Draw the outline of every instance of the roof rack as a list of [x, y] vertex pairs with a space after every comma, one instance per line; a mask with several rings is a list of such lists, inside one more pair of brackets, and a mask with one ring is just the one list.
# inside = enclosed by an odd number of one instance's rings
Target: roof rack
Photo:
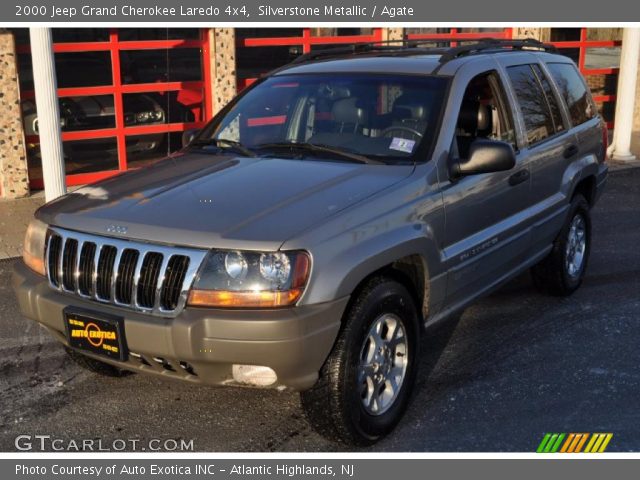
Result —
[[[371, 42], [356, 43], [345, 46], [335, 47], [328, 47], [304, 54], [292, 61], [289, 65], [293, 65], [329, 57], [354, 54], [374, 53], [378, 52], [393, 55], [416, 55], [428, 53], [440, 54], [440, 64], [464, 56], [489, 51], [495, 52], [530, 49], [553, 52], [557, 51], [556, 47], [531, 38], [514, 40], [487, 38], [469, 40], [457, 38], [439, 38], [437, 39], [411, 40], [391, 40]], [[444, 47], [418, 48], [428, 45], [451, 42], [471, 42], [455, 47]]]
[[418, 45], [413, 45], [413, 41], [401, 40], [385, 40], [387, 41], [366, 42], [356, 43], [343, 46], [329, 46], [301, 55], [292, 61], [291, 64], [297, 64], [319, 59], [324, 57], [328, 57], [352, 54], [375, 52], [397, 52], [406, 50], [411, 48], [415, 48]]
[[475, 43], [467, 44], [450, 48], [447, 52], [442, 55], [440, 59], [440, 63], [445, 63], [449, 61], [463, 56], [492, 50], [496, 52], [517, 50], [532, 49], [555, 53], [558, 49], [553, 45], [544, 43], [532, 38], [513, 40], [508, 40], [488, 38], [484, 38]]

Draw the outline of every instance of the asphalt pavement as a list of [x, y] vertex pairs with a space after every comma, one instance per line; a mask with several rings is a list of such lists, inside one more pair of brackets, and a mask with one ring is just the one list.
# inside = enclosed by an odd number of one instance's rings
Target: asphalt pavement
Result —
[[[428, 333], [422, 344], [423, 353], [417, 388], [408, 412], [395, 432], [369, 450], [380, 451], [534, 451], [545, 432], [613, 432], [608, 451], [640, 451], [640, 168], [617, 170], [611, 174], [608, 187], [593, 213], [593, 247], [587, 276], [581, 289], [568, 299], [538, 295], [526, 274]], [[114, 439], [139, 439], [143, 444], [150, 439], [192, 439], [195, 451], [333, 451], [346, 449], [323, 439], [310, 429], [301, 410], [297, 393], [231, 388], [201, 387], [140, 375], [116, 379], [93, 376], [75, 365], [39, 325], [21, 318], [9, 283], [13, 260], [0, 260], [0, 451], [14, 451], [16, 435], [49, 435], [64, 439], [101, 439], [109, 446]]]

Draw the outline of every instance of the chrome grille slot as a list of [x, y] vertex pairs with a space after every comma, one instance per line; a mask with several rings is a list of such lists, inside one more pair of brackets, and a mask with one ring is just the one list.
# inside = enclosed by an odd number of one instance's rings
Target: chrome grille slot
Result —
[[78, 243], [77, 240], [71, 238], [66, 240], [64, 245], [62, 263], [63, 267], [62, 272], [62, 285], [65, 290], [74, 291], [76, 290], [76, 284], [75, 267]]
[[94, 259], [96, 248], [96, 244], [92, 242], [85, 242], [82, 247], [80, 253], [78, 271], [78, 290], [81, 296], [94, 296], [92, 281], [94, 266]]
[[207, 254], [207, 250], [158, 245], [69, 231], [51, 226], [48, 236], [46, 266], [50, 286], [59, 291], [86, 299], [164, 317], [173, 317], [179, 314], [185, 306], [188, 294], [199, 267]]
[[59, 259], [61, 254], [62, 238], [58, 235], [52, 233], [49, 236], [47, 252], [47, 267], [49, 280], [52, 285], [56, 287], [60, 286], [59, 277]]
[[166, 310], [172, 310], [176, 308], [181, 292], [181, 287], [184, 281], [184, 276], [189, 265], [189, 258], [181, 255], [173, 255], [169, 261], [167, 268], [164, 282], [161, 293], [160, 302], [161, 307]]
[[129, 249], [125, 249], [122, 254], [118, 267], [116, 282], [116, 291], [115, 300], [120, 304], [128, 304], [132, 303], [133, 291], [134, 275], [139, 256], [139, 252], [137, 250]]
[[115, 259], [117, 254], [117, 250], [114, 246], [108, 245], [104, 245], [101, 250], [98, 262], [97, 283], [96, 291], [98, 299], [105, 300], [111, 300], [111, 285], [113, 274], [113, 270]]
[[140, 307], [147, 308], [153, 308], [155, 301], [155, 292], [160, 272], [163, 259], [163, 255], [155, 252], [150, 252], [144, 257], [138, 285], [137, 296], [137, 302]]

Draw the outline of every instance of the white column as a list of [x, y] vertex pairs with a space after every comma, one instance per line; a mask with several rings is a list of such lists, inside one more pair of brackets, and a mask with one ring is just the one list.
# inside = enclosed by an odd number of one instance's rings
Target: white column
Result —
[[616, 104], [614, 134], [611, 151], [613, 160], [622, 161], [630, 161], [635, 160], [635, 156], [630, 152], [631, 142], [638, 66], [640, 47], [640, 28], [624, 28], [617, 90], [616, 97]]
[[64, 159], [62, 145], [59, 106], [57, 95], [57, 84], [51, 33], [50, 28], [30, 28], [30, 37], [34, 85], [35, 91], [43, 175], [46, 201], [50, 201], [66, 193]]

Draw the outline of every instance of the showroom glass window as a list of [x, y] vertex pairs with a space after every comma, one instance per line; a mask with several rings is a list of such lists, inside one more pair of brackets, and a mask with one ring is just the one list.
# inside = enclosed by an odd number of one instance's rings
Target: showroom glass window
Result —
[[[186, 129], [201, 127], [207, 119], [205, 82], [205, 33], [199, 29], [133, 28], [113, 29], [57, 28], [52, 30], [62, 130], [63, 150], [68, 185], [88, 183], [120, 171], [141, 166], [181, 148], [181, 133]], [[42, 187], [42, 174], [38, 134], [38, 125], [28, 31], [24, 29], [15, 29], [23, 115], [31, 185], [35, 188]]]

